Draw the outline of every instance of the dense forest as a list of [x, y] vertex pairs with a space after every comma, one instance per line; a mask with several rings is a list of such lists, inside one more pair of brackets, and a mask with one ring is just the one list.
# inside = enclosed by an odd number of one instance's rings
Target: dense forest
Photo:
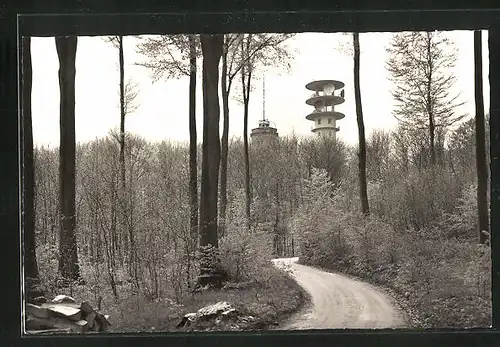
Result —
[[[355, 93], [360, 143], [355, 146], [329, 138], [286, 135], [270, 142], [248, 141], [248, 108], [255, 71], [273, 64], [287, 65], [283, 43], [292, 36], [275, 34], [185, 35], [146, 39], [138, 48], [147, 58], [144, 66], [158, 76], [166, 72], [168, 78], [190, 78], [190, 143], [152, 142], [126, 131], [125, 120], [134, 98], [120, 69], [121, 127], [105, 137], [88, 143], [74, 144], [74, 59], [77, 37], [56, 38], [61, 69], [61, 148], [34, 147], [25, 130], [25, 148], [33, 147], [32, 156], [23, 159], [33, 167], [32, 213], [24, 217], [33, 221], [32, 232], [25, 230], [25, 264], [34, 259], [25, 275], [35, 280], [36, 288], [47, 295], [63, 293], [92, 300], [110, 314], [116, 331], [149, 330], [171, 330], [179, 316], [214, 300], [235, 300], [268, 324], [299, 308], [305, 296], [285, 271], [274, 268], [270, 259], [299, 256], [301, 263], [352, 275], [395, 292], [416, 327], [456, 327], [489, 326], [491, 322], [491, 277], [488, 216], [488, 176], [489, 146], [488, 118], [484, 119], [481, 90], [476, 90], [478, 116], [455, 114], [461, 101], [447, 92], [453, 80], [445, 71], [409, 68], [411, 57], [419, 56], [433, 66], [447, 67], [454, 61], [439, 48], [451, 44], [436, 33], [406, 33], [393, 35], [387, 66], [396, 86], [392, 94], [401, 106], [394, 112], [400, 123], [394, 131], [374, 130], [364, 134], [361, 93]], [[194, 114], [196, 79], [203, 83], [203, 135], [197, 138]], [[244, 114], [243, 136], [228, 138], [229, 119]], [[353, 34], [355, 79], [359, 79], [359, 37]], [[234, 88], [244, 107], [229, 111], [228, 100]], [[123, 37], [111, 38], [123, 67]], [[24, 121], [29, 123], [30, 104], [24, 103]], [[28, 56], [22, 64], [27, 77]], [[405, 42], [412, 42], [411, 50], [404, 50]], [[223, 127], [223, 137], [219, 138], [219, 120]], [[29, 48], [29, 40], [24, 41], [25, 54]], [[424, 85], [428, 92], [417, 91]], [[219, 87], [223, 98], [219, 105]], [[283, 61], [273, 61], [278, 54]]]

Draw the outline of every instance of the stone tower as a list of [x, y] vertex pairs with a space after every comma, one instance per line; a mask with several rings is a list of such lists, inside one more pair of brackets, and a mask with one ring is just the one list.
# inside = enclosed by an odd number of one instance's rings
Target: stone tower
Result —
[[263, 94], [262, 98], [263, 102], [262, 113], [263, 111], [262, 119], [258, 121], [259, 126], [251, 130], [250, 136], [253, 142], [263, 143], [267, 143], [275, 141], [278, 139], [278, 133], [276, 128], [271, 126], [271, 122], [266, 118], [265, 111], [265, 82], [263, 79]]

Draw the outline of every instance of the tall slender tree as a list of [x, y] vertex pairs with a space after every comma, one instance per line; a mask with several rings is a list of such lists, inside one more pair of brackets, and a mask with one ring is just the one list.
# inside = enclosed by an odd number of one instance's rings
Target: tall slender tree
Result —
[[59, 60], [60, 110], [60, 138], [59, 161], [59, 214], [60, 218], [59, 229], [59, 271], [61, 276], [67, 280], [81, 280], [77, 250], [77, 244], [75, 232], [75, 152], [76, 148], [75, 137], [75, 84], [76, 70], [75, 66], [77, 46], [77, 36], [64, 36], [55, 38], [57, 52]]
[[241, 66], [239, 69], [241, 77], [241, 93], [244, 110], [244, 126], [243, 133], [244, 155], [244, 182], [246, 202], [245, 207], [247, 226], [251, 226], [250, 215], [250, 210], [252, 199], [251, 174], [250, 166], [248, 136], [248, 124], [249, 106], [251, 87], [251, 83], [254, 73], [253, 73], [257, 66], [264, 68], [268, 66], [281, 67], [287, 69], [290, 67], [289, 60], [290, 56], [286, 48], [280, 45], [292, 36], [287, 34], [244, 34], [239, 41], [238, 53]]
[[197, 67], [197, 60], [196, 39], [195, 35], [189, 35], [190, 64], [189, 87], [189, 132], [190, 136], [189, 163], [190, 176], [189, 180], [190, 198], [190, 225], [192, 236], [198, 236], [198, 188], [197, 183], [198, 179], [197, 170], [197, 141], [196, 118], [196, 89]]
[[[119, 68], [119, 92], [120, 124], [119, 134], [117, 138], [119, 146], [119, 188], [118, 197], [120, 209], [119, 210], [119, 227], [122, 232], [126, 233], [129, 244], [128, 257], [129, 273], [131, 277], [137, 277], [133, 275], [136, 260], [135, 258], [137, 253], [135, 236], [133, 230], [128, 221], [128, 217], [130, 213], [128, 203], [128, 199], [126, 195], [126, 136], [126, 116], [135, 111], [138, 106], [135, 102], [137, 95], [137, 85], [130, 79], [125, 83], [124, 37], [122, 35], [109, 37], [107, 40], [118, 50]], [[112, 240], [118, 239], [116, 222], [112, 228]], [[118, 247], [118, 242], [113, 242], [113, 247]]]
[[395, 86], [392, 92], [393, 96], [397, 103], [394, 115], [405, 129], [425, 129], [428, 133], [428, 143], [431, 165], [436, 164], [436, 137], [437, 129], [447, 127], [462, 119], [464, 115], [456, 113], [456, 108], [464, 103], [458, 101], [459, 94], [451, 95], [451, 89], [457, 79], [450, 69], [455, 66], [456, 54], [453, 42], [440, 32], [406, 32], [395, 34], [388, 49], [389, 57], [386, 67], [390, 74]]
[[[116, 45], [118, 46], [119, 60], [119, 83], [120, 105], [120, 121], [119, 146], [119, 159], [120, 181], [120, 186], [118, 195], [120, 210], [120, 215], [119, 222], [122, 229], [128, 230], [130, 246], [129, 255], [129, 269], [132, 269], [131, 264], [135, 264], [135, 242], [133, 233], [130, 227], [127, 228], [127, 222], [126, 224], [128, 210], [127, 206], [126, 191], [126, 176], [125, 153], [125, 120], [126, 112], [125, 89], [125, 83], [124, 79], [125, 75], [123, 41], [123, 36], [116, 36]], [[114, 241], [117, 237], [116, 223], [112, 223], [112, 238]], [[113, 285], [113, 292], [116, 298], [117, 294], [115, 286]], [[133, 271], [128, 271], [131, 276]], [[114, 279], [110, 282], [114, 284]]]
[[218, 188], [220, 157], [220, 143], [219, 132], [220, 110], [218, 93], [219, 87], [219, 64], [222, 53], [224, 39], [223, 35], [201, 34], [200, 38], [203, 55], [203, 79], [202, 83], [203, 95], [203, 128], [202, 161], [201, 193], [200, 202], [200, 248], [202, 252], [202, 262], [198, 279], [198, 285], [220, 285], [222, 272], [218, 266], [218, 257], [216, 253], [218, 248], [218, 230], [217, 226], [218, 210]]
[[203, 54], [203, 134], [202, 157], [202, 173], [201, 188], [200, 211], [200, 245], [218, 247], [217, 221], [218, 193], [218, 182], [220, 155], [219, 124], [220, 114], [220, 109], [218, 93], [219, 79], [219, 64], [222, 53], [223, 45], [223, 35], [215, 35], [205, 34], [200, 36]]
[[[223, 233], [225, 228], [226, 218], [227, 194], [228, 141], [229, 125], [229, 98], [234, 79], [235, 79], [244, 67], [259, 64], [263, 66], [289, 67], [289, 61], [291, 57], [288, 50], [281, 44], [294, 35], [292, 34], [252, 34], [249, 41], [248, 35], [242, 34], [226, 34], [225, 38], [222, 58], [221, 81], [221, 91], [223, 106], [223, 133], [221, 141], [220, 193], [220, 225], [219, 230]], [[248, 50], [242, 53], [241, 44], [248, 39]]]
[[482, 43], [481, 30], [474, 30], [474, 46], [475, 100], [476, 113], [475, 118], [476, 160], [478, 189], [477, 187], [477, 205], [479, 237], [479, 242], [484, 244], [487, 240], [487, 234], [489, 231], [488, 204], [487, 192], [488, 182], [488, 169], [486, 160], [485, 137], [485, 117], [483, 96], [482, 59]]
[[24, 175], [23, 184], [24, 192], [23, 196], [24, 202], [23, 206], [24, 212], [24, 271], [27, 282], [27, 295], [28, 299], [37, 294], [39, 294], [36, 285], [39, 281], [39, 275], [36, 254], [35, 227], [35, 201], [34, 156], [31, 107], [32, 79], [31, 44], [30, 37], [24, 37], [22, 41], [22, 116], [23, 162], [23, 169]]
[[127, 113], [126, 106], [126, 91], [127, 87], [125, 83], [125, 79], [124, 54], [123, 44], [124, 40], [122, 35], [117, 36], [108, 37], [107, 41], [111, 42], [113, 46], [117, 48], [118, 52], [119, 64], [119, 85], [120, 107], [120, 129], [118, 142], [120, 147], [119, 161], [120, 169], [120, 183], [123, 190], [125, 189], [126, 183], [125, 151], [125, 118]]
[[126, 110], [126, 91], [127, 87], [125, 83], [124, 49], [124, 41], [123, 36], [119, 35], [120, 36], [113, 36], [108, 39], [118, 51], [119, 67], [119, 84], [120, 116], [120, 125], [118, 141], [120, 150], [119, 155], [120, 180], [120, 184], [122, 192], [125, 190], [126, 184], [125, 150], [125, 119], [127, 111]]
[[221, 140], [221, 153], [220, 176], [220, 208], [219, 229], [222, 236], [225, 232], [227, 201], [227, 180], [228, 158], [229, 123], [229, 97], [233, 81], [239, 68], [237, 67], [233, 69], [233, 66], [238, 65], [240, 69], [242, 64], [235, 63], [234, 43], [241, 41], [242, 34], [226, 34], [224, 37], [223, 53], [221, 58], [222, 62], [221, 75], [221, 90], [223, 109], [223, 134]]
[[220, 207], [219, 212], [220, 216], [219, 221], [219, 228], [221, 236], [225, 234], [227, 199], [227, 183], [228, 151], [229, 129], [229, 90], [228, 83], [230, 85], [232, 81], [228, 81], [228, 60], [229, 42], [230, 36], [225, 34], [224, 39], [222, 58], [221, 81], [221, 89], [223, 109], [223, 134], [221, 140], [221, 152], [220, 175]]
[[248, 144], [248, 117], [250, 93], [251, 82], [253, 66], [248, 58], [252, 38], [252, 34], [247, 34], [246, 39], [241, 41], [241, 51], [246, 63], [242, 66], [241, 73], [241, 82], [244, 106], [244, 128], [243, 132], [244, 154], [245, 193], [245, 210], [247, 222], [247, 227], [250, 227], [250, 208], [252, 199], [250, 181], [251, 183], [250, 172], [250, 168]]
[[[240, 43], [243, 38], [244, 34], [226, 34], [224, 37], [221, 74], [221, 89], [223, 116], [223, 126], [221, 142], [219, 221], [218, 231], [223, 234], [225, 226], [227, 199], [227, 175], [229, 127], [229, 97], [234, 85], [234, 80], [238, 75], [242, 67], [247, 61], [241, 57]], [[152, 69], [152, 76], [155, 81], [161, 78], [165, 73], [170, 77], [188, 76], [190, 68], [188, 64], [191, 59], [186, 53], [192, 53], [188, 47], [189, 35], [162, 35], [162, 36], [144, 39], [137, 46], [138, 52], [146, 57], [147, 61], [137, 64]], [[248, 58], [253, 64], [257, 61], [262, 62], [262, 65], [281, 64], [290, 58], [288, 51], [279, 45], [293, 34], [254, 34]], [[196, 46], [196, 55], [200, 55], [199, 43], [197, 39]]]
[[359, 148], [358, 159], [360, 200], [361, 202], [361, 209], [363, 214], [368, 215], [369, 213], [369, 207], [367, 189], [366, 166], [366, 147], [365, 130], [363, 116], [361, 96], [360, 85], [360, 54], [359, 33], [354, 32], [353, 35], [354, 61], [354, 85], [355, 99], [356, 113], [358, 126]]
[[153, 80], [156, 81], [166, 74], [169, 77], [177, 78], [183, 76], [189, 76], [189, 125], [190, 141], [189, 168], [190, 176], [189, 180], [190, 228], [193, 236], [198, 236], [198, 200], [197, 141], [196, 118], [196, 97], [197, 59], [200, 54], [200, 43], [197, 35], [163, 35], [161, 36], [148, 38], [139, 43], [136, 50], [148, 60], [137, 64], [152, 70]]
[[120, 153], [119, 157], [120, 167], [120, 177], [122, 190], [125, 190], [126, 182], [125, 154], [125, 118], [126, 114], [125, 109], [125, 93], [124, 70], [124, 59], [123, 40], [123, 36], [119, 35], [117, 40], [118, 40], [119, 59], [120, 81], [120, 138], [119, 142], [120, 146]]

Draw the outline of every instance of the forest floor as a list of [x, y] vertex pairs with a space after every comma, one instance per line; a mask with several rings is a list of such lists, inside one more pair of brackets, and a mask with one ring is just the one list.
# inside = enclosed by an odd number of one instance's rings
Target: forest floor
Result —
[[[178, 302], [169, 298], [149, 300], [142, 295], [134, 294], [128, 285], [118, 286], [119, 297], [115, 299], [108, 288], [98, 294], [103, 297], [101, 310], [104, 314], [111, 315], [109, 319], [112, 325], [109, 329], [109, 333], [138, 332], [172, 332], [195, 331], [218, 331], [235, 330], [234, 326], [230, 327], [223, 324], [177, 328], [177, 325], [185, 314], [194, 312], [203, 307], [222, 301], [228, 302], [242, 314], [257, 318], [253, 323], [239, 324], [236, 330], [266, 330], [277, 325], [301, 309], [307, 303], [308, 295], [301, 286], [287, 274], [276, 269], [271, 269], [273, 276], [265, 283], [252, 283], [234, 284], [220, 290], [207, 290], [191, 295]], [[88, 300], [94, 296], [86, 286], [78, 286], [73, 289], [73, 297], [78, 301]]]
[[278, 266], [280, 262], [291, 266], [294, 277], [300, 285], [310, 293], [312, 299], [312, 303], [286, 321], [277, 329], [290, 330], [313, 329], [364, 328], [401, 328], [406, 327], [406, 317], [399, 309], [394, 299], [380, 289], [369, 284], [346, 276], [321, 270], [313, 267], [297, 264], [298, 258], [274, 260]]

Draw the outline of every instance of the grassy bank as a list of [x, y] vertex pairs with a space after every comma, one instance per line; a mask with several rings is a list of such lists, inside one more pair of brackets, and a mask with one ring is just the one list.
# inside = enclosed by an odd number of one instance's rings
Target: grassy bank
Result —
[[[184, 298], [181, 302], [177, 302], [170, 297], [151, 300], [140, 294], [134, 293], [129, 283], [118, 286], [119, 297], [115, 298], [109, 286], [103, 287], [99, 294], [102, 298], [101, 305], [101, 312], [110, 315], [111, 333], [152, 331], [159, 331], [172, 332], [176, 331], [221, 330], [265, 330], [276, 325], [301, 308], [306, 297], [304, 290], [286, 273], [277, 269], [265, 269], [273, 275], [264, 283], [253, 282], [229, 283], [221, 290], [208, 290], [196, 293]], [[226, 301], [240, 311], [242, 315], [251, 315], [257, 319], [252, 323], [240, 324], [236, 326], [227, 324], [200, 326], [179, 329], [175, 327], [184, 315], [220, 301]], [[98, 306], [95, 294], [88, 285], [73, 287], [71, 291], [67, 290], [59, 291], [55, 290], [46, 292], [48, 298], [60, 293], [71, 294], [78, 301], [89, 301], [94, 307]]]
[[411, 172], [406, 175], [385, 177], [383, 182], [370, 184], [370, 216], [363, 216], [358, 211], [357, 201], [349, 200], [348, 191], [333, 187], [326, 173], [320, 170], [314, 171], [310, 179], [305, 181], [305, 189], [309, 197], [303, 207], [298, 210], [288, 225], [298, 240], [301, 263], [355, 276], [372, 284], [391, 289], [415, 327], [428, 328], [458, 328], [489, 327], [491, 323], [491, 256], [490, 245], [478, 244], [476, 204], [476, 187], [472, 185], [458, 185], [455, 175], [443, 169], [435, 168], [420, 172]]
[[451, 239], [436, 241], [430, 234], [439, 235], [438, 230], [431, 230], [417, 234], [411, 233], [394, 233], [392, 238], [382, 236], [387, 234], [382, 228], [391, 228], [380, 221], [370, 220], [362, 222], [351, 219], [354, 227], [365, 232], [365, 238], [341, 240], [331, 235], [332, 243], [337, 241], [336, 245], [324, 246], [319, 253], [306, 252], [300, 259], [302, 264], [315, 266], [353, 276], [369, 283], [389, 289], [397, 299], [402, 309], [409, 318], [409, 325], [414, 327], [433, 328], [462, 328], [487, 327], [491, 325], [490, 254], [489, 247], [456, 239]]

